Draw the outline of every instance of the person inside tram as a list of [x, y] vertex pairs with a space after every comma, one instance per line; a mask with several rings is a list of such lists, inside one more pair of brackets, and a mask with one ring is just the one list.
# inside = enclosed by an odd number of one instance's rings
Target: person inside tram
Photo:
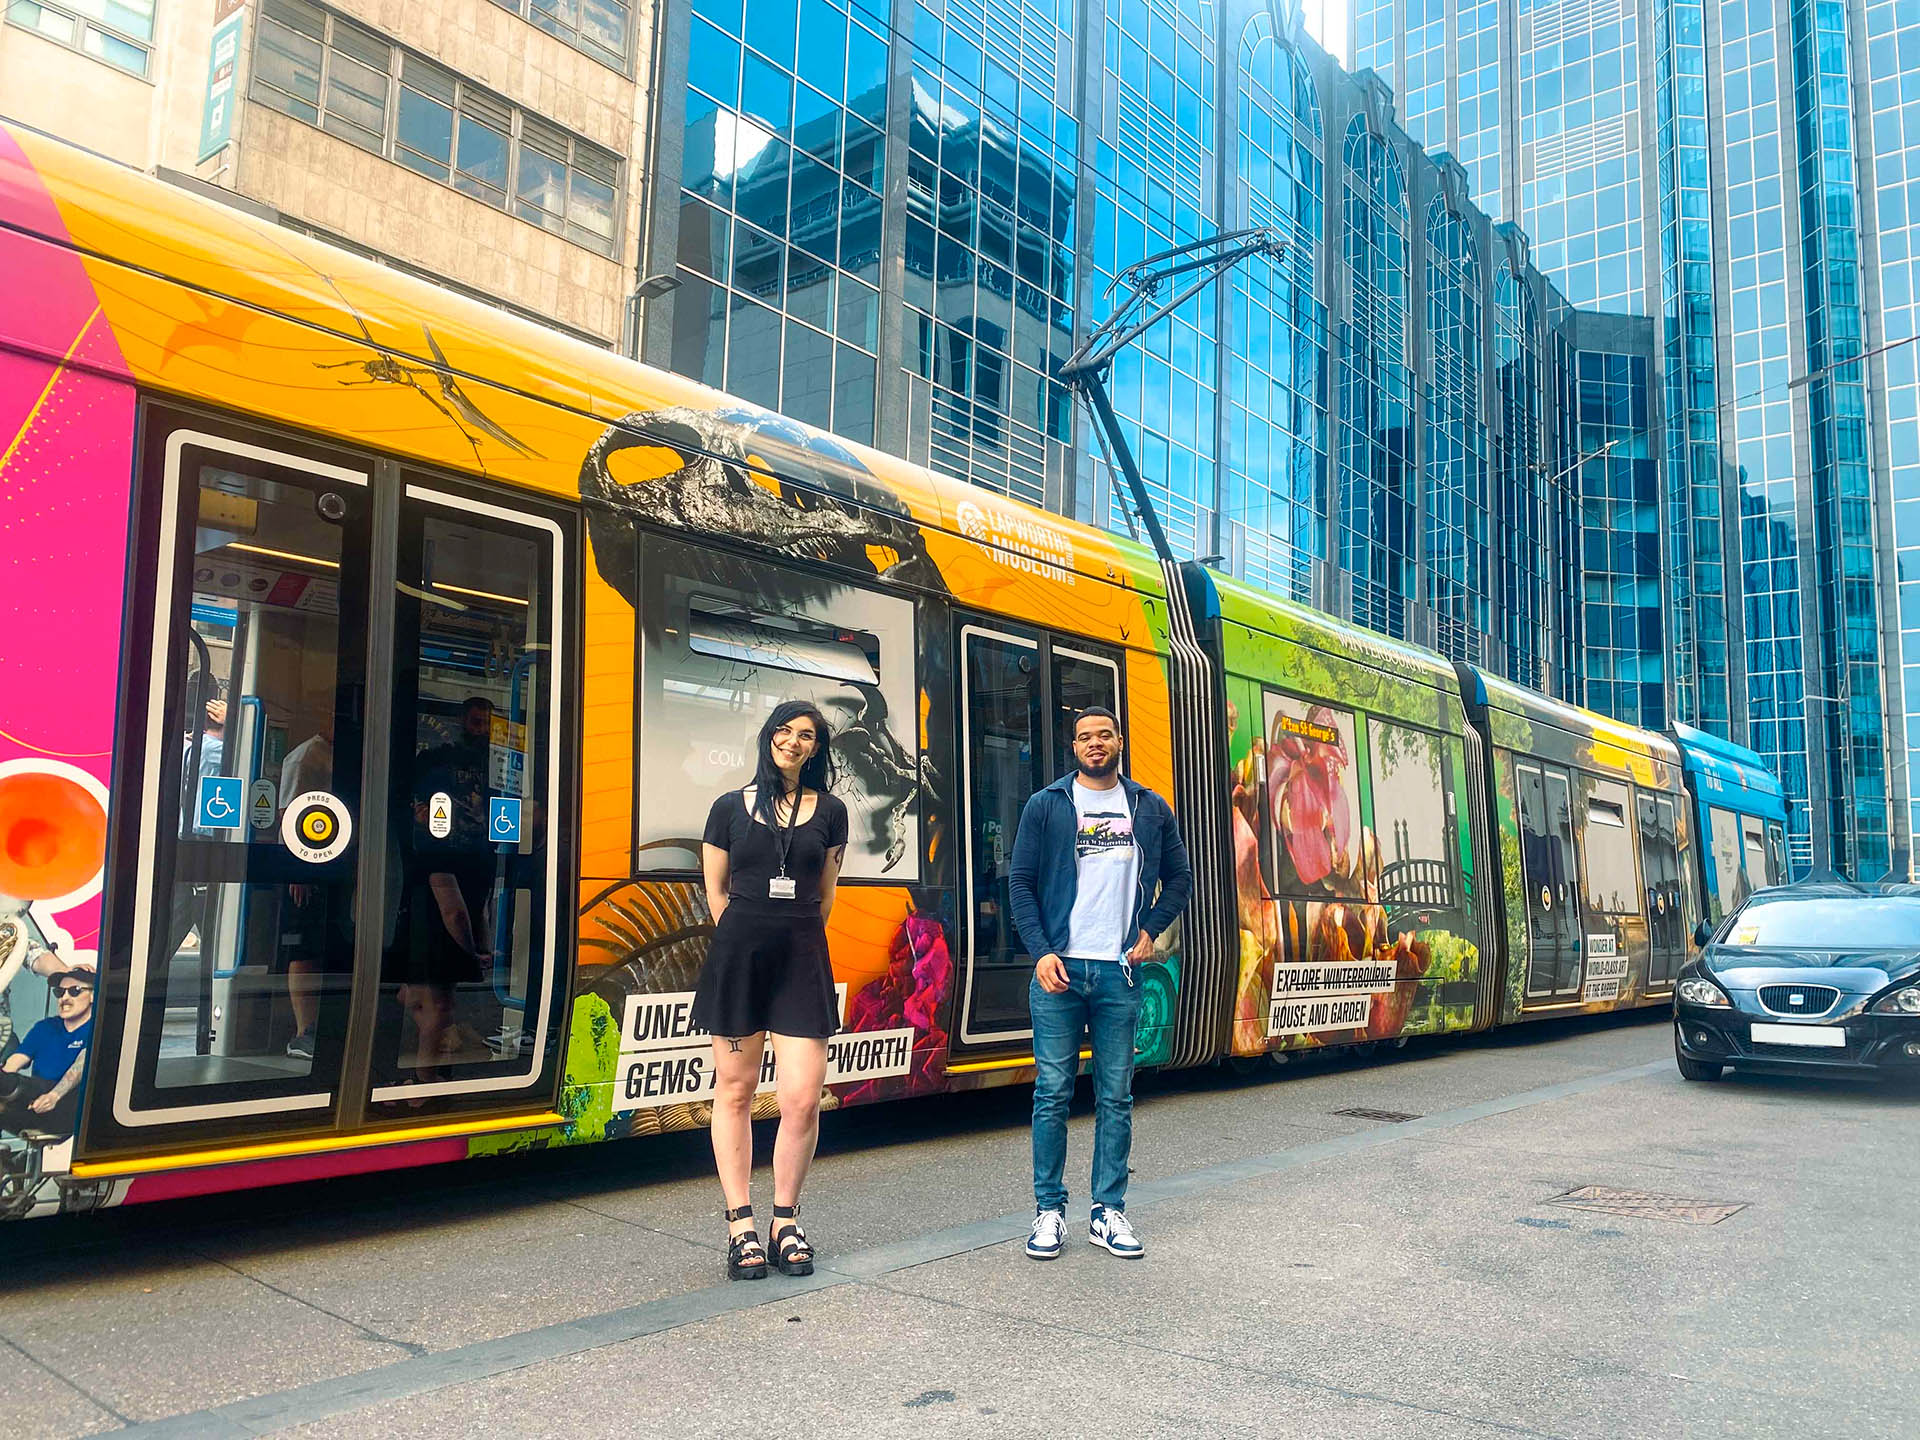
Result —
[[[489, 769], [493, 706], [487, 698], [474, 695], [463, 704], [461, 734], [452, 742], [423, 750], [414, 763], [414, 841], [407, 892], [387, 970], [404, 1015], [413, 1022], [416, 1038], [413, 1079], [425, 1081], [440, 1078], [442, 1065], [450, 1053], [464, 1053], [469, 1038], [478, 1053], [489, 1053], [484, 1041], [456, 1023], [456, 1000], [461, 987], [478, 987], [491, 980], [494, 960], [486, 917], [496, 875], [496, 856], [488, 836]], [[446, 794], [451, 802], [447, 834], [433, 834], [430, 811], [436, 794]]]
[[0, 1065], [0, 1131], [59, 1138], [73, 1133], [79, 1102], [78, 1090], [93, 1029], [94, 972], [90, 967], [75, 966], [53, 976], [51, 985], [56, 1011], [34, 1025]]
[[[296, 1032], [286, 1049], [289, 1056], [311, 1060], [314, 1055], [320, 1005], [328, 974], [344, 974], [351, 970], [351, 934], [325, 887], [295, 883], [288, 887], [293, 913], [281, 937], [290, 1006], [293, 1012]], [[324, 710], [315, 733], [291, 748], [282, 760], [278, 801], [284, 810], [300, 795], [313, 791], [330, 791], [333, 782], [332, 711]]]
[[[200, 781], [221, 775], [224, 758], [224, 725], [228, 709], [226, 700], [215, 698], [204, 702], [204, 722], [199, 735], [199, 762], [190, 772], [195, 737], [190, 732], [182, 738], [183, 768], [181, 804], [181, 834], [202, 841], [222, 839], [226, 832], [197, 826]], [[205, 884], [179, 883], [173, 887], [169, 917], [168, 945], [164, 953], [170, 959], [179, 954], [189, 934], [198, 934], [204, 939], [208, 890]]]

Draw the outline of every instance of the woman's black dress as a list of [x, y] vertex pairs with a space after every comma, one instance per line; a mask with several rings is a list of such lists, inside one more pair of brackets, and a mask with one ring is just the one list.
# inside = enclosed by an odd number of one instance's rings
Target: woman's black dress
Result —
[[[840, 1020], [820, 903], [820, 883], [828, 853], [847, 842], [848, 820], [844, 802], [820, 792], [813, 814], [803, 823], [777, 831], [752, 816], [740, 791], [730, 791], [714, 802], [703, 841], [727, 850], [729, 858], [728, 904], [716, 928], [696, 990], [691, 1019], [717, 1036], [736, 1037], [767, 1031], [796, 1037], [827, 1038], [839, 1028]], [[786, 845], [784, 875], [793, 882], [792, 898], [780, 898], [781, 848]]]

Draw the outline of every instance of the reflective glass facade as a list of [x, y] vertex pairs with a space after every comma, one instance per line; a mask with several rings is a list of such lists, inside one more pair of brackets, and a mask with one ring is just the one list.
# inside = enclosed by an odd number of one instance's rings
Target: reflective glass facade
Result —
[[1652, 440], [1653, 362], [1638, 334], [1586, 337], [1577, 357], [1577, 454], [1595, 457], [1580, 463], [1579, 476], [1583, 529], [1582, 578], [1586, 704], [1630, 723], [1658, 729], [1669, 723], [1662, 638], [1659, 467]]
[[1405, 179], [1398, 152], [1370, 127], [1367, 116], [1356, 114], [1348, 126], [1341, 154], [1345, 191], [1342, 257], [1351, 294], [1349, 314], [1339, 327], [1340, 461], [1339, 560], [1351, 586], [1351, 613], [1361, 624], [1399, 638], [1407, 635], [1407, 603], [1413, 594], [1417, 461], [1414, 449], [1412, 375], [1407, 364], [1410, 219]]
[[1478, 640], [1491, 634], [1491, 606], [1488, 591], [1487, 434], [1482, 402], [1483, 285], [1477, 247], [1467, 223], [1438, 197], [1428, 211], [1426, 277], [1432, 370], [1425, 406], [1427, 450], [1423, 502], [1425, 601], [1433, 613], [1441, 650], [1480, 659]]
[[679, 278], [668, 357], [673, 368], [750, 400], [869, 443], [874, 438], [883, 190], [886, 186], [890, 45], [884, 17], [865, 7], [881, 0], [854, 0], [850, 9], [831, 0], [700, 0], [688, 16], [686, 80], [675, 89], [684, 148], [679, 184], [677, 267], [661, 267]]
[[[1104, 39], [1098, 128], [1093, 149], [1094, 235], [1092, 262], [1093, 324], [1107, 316], [1106, 292], [1118, 270], [1163, 250], [1216, 233], [1217, 172], [1213, 153], [1215, 12], [1210, 0], [1107, 0], [1099, 19]], [[1210, 288], [1117, 357], [1108, 387], [1172, 544], [1188, 554], [1219, 553], [1214, 533], [1218, 308], [1218, 293]], [[1120, 523], [1116, 487], [1090, 463], [1092, 515], [1106, 523]]]
[[1070, 423], [1065, 393], [1046, 378], [1072, 347], [1078, 124], [1060, 102], [1070, 97], [1074, 9], [962, 0], [914, 0], [906, 222], [903, 366], [919, 383], [912, 387], [908, 452], [913, 458], [1040, 505], [1046, 502], [1049, 461], [1057, 475]]
[[1223, 553], [1247, 579], [1306, 603], [1314, 601], [1315, 564], [1325, 560], [1328, 423], [1327, 313], [1318, 291], [1323, 213], [1322, 121], [1315, 83], [1297, 51], [1276, 41], [1270, 17], [1259, 13], [1248, 22], [1240, 43], [1237, 201], [1228, 223], [1239, 228], [1264, 226], [1286, 236], [1292, 248], [1283, 262], [1257, 257], [1233, 271], [1230, 282], [1232, 344], [1225, 361], [1230, 412], [1222, 518]]
[[[1874, 223], [1864, 227], [1867, 244], [1877, 247], [1877, 266], [1869, 266], [1865, 287], [1876, 296], [1869, 333], [1885, 351], [1869, 368], [1869, 386], [1884, 397], [1884, 434], [1876, 461], [1887, 473], [1891, 504], [1882, 528], [1891, 530], [1901, 668], [1898, 681], [1889, 667], [1882, 682], [1904, 715], [1904, 735], [1895, 734], [1892, 761], [1908, 778], [1890, 786], [1892, 795], [1910, 795], [1910, 779], [1920, 761], [1920, 343], [1920, 296], [1920, 9], [1905, 0], [1867, 0], [1858, 19], [1865, 38], [1864, 57], [1870, 109], [1871, 181], [1862, 198], [1874, 207]], [[1920, 823], [1920, 806], [1909, 797], [1908, 834]]]
[[[1905, 685], [1882, 665], [1904, 647], [1920, 693], [1920, 599], [1898, 609], [1896, 585], [1920, 589], [1920, 377], [1912, 351], [1877, 347], [1917, 333], [1910, 228], [1920, 173], [1920, 11], [1896, 0], [1508, 0], [1516, 74], [1500, 81], [1501, 202], [1534, 241], [1533, 259], [1575, 305], [1653, 318], [1657, 353], [1647, 431], [1582, 469], [1588, 700], [1629, 720], [1657, 711], [1749, 743], [1776, 767], [1794, 800], [1787, 847], [1796, 874], [1818, 865], [1865, 876], [1910, 868], [1909, 749]], [[1354, 55], [1402, 89], [1401, 120], [1419, 137], [1480, 161], [1481, 5], [1444, 0], [1446, 76], [1440, 113], [1412, 97], [1436, 87], [1422, 59], [1435, 21], [1430, 0], [1361, 0], [1352, 14]], [[1587, 453], [1618, 427], [1589, 423], [1588, 401], [1619, 409], [1602, 351], [1578, 364], [1582, 445]], [[1617, 530], [1602, 544], [1592, 534], [1597, 513], [1618, 524], [1656, 518], [1660, 604], [1645, 604], [1646, 561]], [[1645, 441], [1655, 489], [1610, 473]], [[1492, 207], [1480, 170], [1471, 168], [1481, 204]]]
[[1827, 771], [1826, 807], [1833, 841], [1832, 867], [1851, 874], [1884, 875], [1890, 858], [1876, 574], [1874, 498], [1869, 458], [1869, 420], [1863, 368], [1853, 362], [1864, 349], [1848, 12], [1841, 0], [1793, 0], [1794, 122], [1799, 151], [1800, 231], [1808, 379], [1805, 390], [1813, 519], [1812, 563], [1820, 641], [1816, 674], [1826, 734], [1820, 747]]
[[[1174, 549], [1311, 604], [1570, 696], [1581, 684], [1579, 465], [1570, 462], [1574, 311], [1529, 260], [1526, 237], [1474, 204], [1480, 186], [1500, 184], [1497, 2], [1474, 24], [1488, 93], [1475, 122], [1488, 145], [1476, 170], [1426, 154], [1396, 125], [1390, 92], [1344, 72], [1300, 32], [1296, 9], [1247, 0], [1066, 0], [1030, 6], [989, 0], [669, 0], [664, 19], [659, 150], [643, 274], [674, 274], [681, 286], [646, 303], [640, 343], [652, 361], [980, 485], [1123, 531], [1131, 517], [1093, 429], [1053, 375], [1073, 346], [1111, 312], [1114, 277], [1157, 252], [1231, 228], [1272, 229], [1287, 252], [1241, 265], [1121, 352], [1108, 385]], [[1438, 2], [1423, 37], [1441, 98], [1454, 26]]]

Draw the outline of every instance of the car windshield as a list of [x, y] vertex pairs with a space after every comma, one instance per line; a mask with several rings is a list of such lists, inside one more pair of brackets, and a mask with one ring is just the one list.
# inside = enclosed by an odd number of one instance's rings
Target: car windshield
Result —
[[1741, 946], [1810, 948], [1824, 950], [1896, 949], [1920, 948], [1920, 897], [1781, 897], [1755, 899], [1738, 912], [1726, 933], [1724, 943]]

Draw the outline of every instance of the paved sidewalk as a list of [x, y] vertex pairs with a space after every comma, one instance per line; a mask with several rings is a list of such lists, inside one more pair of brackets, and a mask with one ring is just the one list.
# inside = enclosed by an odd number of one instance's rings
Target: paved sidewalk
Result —
[[[0, 1308], [0, 1339], [21, 1353], [0, 1433], [190, 1435], [959, 1435], [1190, 1434], [1899, 1436], [1920, 1433], [1910, 1198], [1920, 1174], [1920, 1094], [1848, 1085], [1753, 1079], [1690, 1087], [1672, 1072], [1664, 1024], [1555, 1027], [1529, 1046], [1494, 1040], [1414, 1051], [1408, 1060], [1269, 1080], [1168, 1076], [1142, 1096], [1132, 1211], [1150, 1251], [1125, 1263], [1072, 1238], [1060, 1262], [1027, 1262], [1023, 1096], [968, 1097], [916, 1107], [838, 1116], [808, 1202], [823, 1267], [810, 1281], [720, 1282], [717, 1210], [695, 1147], [661, 1148], [673, 1172], [648, 1184], [557, 1155], [513, 1163], [505, 1184], [375, 1205], [371, 1196], [308, 1192], [317, 1232], [301, 1238], [297, 1216], [234, 1217], [228, 1257], [203, 1227], [171, 1254], [158, 1252], [164, 1223], [94, 1252], [97, 1285], [46, 1280]], [[1714, 1224], [1572, 1208], [1553, 1200], [1582, 1185], [1742, 1206]], [[1075, 1117], [1070, 1179], [1084, 1179], [1091, 1121]], [[1421, 1115], [1403, 1124], [1335, 1114], [1356, 1106]]]

